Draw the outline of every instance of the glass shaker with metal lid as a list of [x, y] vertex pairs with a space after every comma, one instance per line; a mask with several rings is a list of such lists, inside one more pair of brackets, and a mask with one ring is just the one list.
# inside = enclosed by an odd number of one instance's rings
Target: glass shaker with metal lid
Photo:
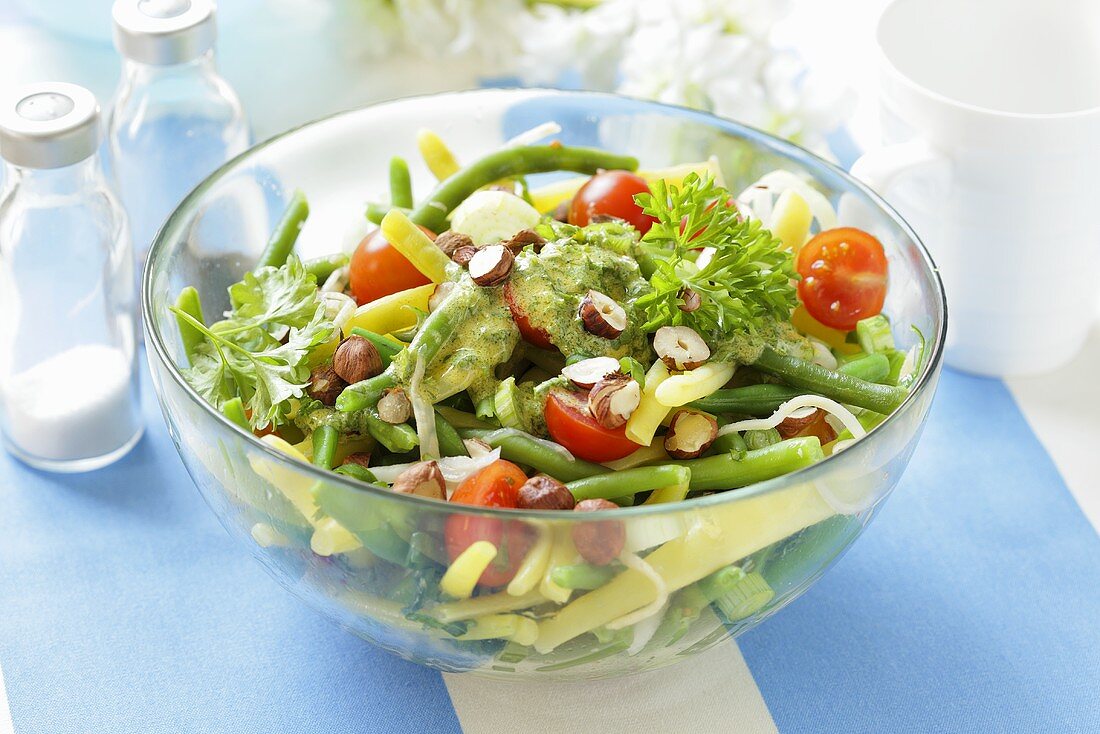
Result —
[[0, 424], [7, 450], [35, 467], [57, 471], [84, 471], [105, 465], [124, 455], [139, 439], [142, 431], [135, 343], [133, 259], [127, 221], [104, 175], [97, 152], [101, 138], [99, 107], [90, 91], [72, 84], [43, 82], [0, 98], [0, 153], [5, 165], [5, 189], [0, 199]]

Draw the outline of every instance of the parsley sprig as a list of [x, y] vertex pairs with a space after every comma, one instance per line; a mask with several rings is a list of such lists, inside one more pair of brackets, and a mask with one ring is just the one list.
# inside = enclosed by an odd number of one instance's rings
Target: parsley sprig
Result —
[[[731, 192], [692, 172], [678, 187], [658, 180], [651, 185], [651, 193], [635, 195], [636, 202], [656, 221], [640, 242], [655, 268], [649, 280], [653, 290], [635, 302], [647, 320], [643, 329], [650, 332], [667, 325], [687, 325], [702, 334], [730, 335], [736, 333], [754, 333], [768, 318], [787, 320], [797, 301], [791, 280], [795, 275], [792, 255], [757, 219], [745, 220], [734, 206], [724, 206]], [[680, 309], [688, 288], [700, 296], [699, 308], [688, 313]], [[696, 249], [714, 248], [713, 256], [700, 268], [695, 263]]]
[[293, 254], [284, 266], [260, 268], [229, 288], [232, 309], [223, 320], [209, 327], [174, 306], [171, 310], [202, 333], [207, 338], [192, 354], [192, 366], [183, 372], [187, 380], [203, 398], [220, 410], [231, 398], [240, 397], [249, 409], [252, 427], [259, 428], [284, 421], [291, 399], [301, 397], [309, 377], [308, 354], [331, 337], [334, 327], [328, 319], [314, 279]]

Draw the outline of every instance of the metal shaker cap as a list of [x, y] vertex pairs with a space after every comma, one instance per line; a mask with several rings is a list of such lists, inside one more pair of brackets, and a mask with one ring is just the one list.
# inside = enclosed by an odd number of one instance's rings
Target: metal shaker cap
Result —
[[96, 152], [100, 141], [100, 111], [95, 97], [89, 90], [74, 84], [54, 82], [33, 84], [3, 95], [0, 99], [0, 157], [17, 166], [39, 169], [58, 168], [74, 164], [91, 156]]
[[216, 36], [214, 0], [116, 0], [112, 8], [115, 46], [122, 55], [135, 61], [153, 65], [169, 65], [188, 62], [200, 56], [213, 47]]

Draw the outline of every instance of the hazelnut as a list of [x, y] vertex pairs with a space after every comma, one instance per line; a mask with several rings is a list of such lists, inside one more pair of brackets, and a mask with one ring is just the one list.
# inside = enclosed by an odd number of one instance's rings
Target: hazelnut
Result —
[[470, 276], [477, 285], [485, 287], [497, 286], [504, 282], [510, 276], [514, 262], [514, 256], [510, 250], [502, 244], [486, 246], [479, 250], [472, 256], [467, 265]]
[[594, 290], [589, 290], [581, 302], [578, 312], [586, 330], [596, 336], [607, 339], [614, 339], [621, 335], [627, 325], [627, 316], [623, 307], [604, 294]]
[[382, 360], [377, 348], [370, 340], [358, 335], [352, 335], [341, 342], [333, 357], [333, 368], [340, 377], [350, 385], [380, 374], [383, 370]]
[[451, 255], [452, 261], [465, 268], [474, 255], [478, 252], [478, 247], [471, 245], [464, 245], [457, 248]]
[[785, 439], [797, 436], [817, 436], [823, 444], [829, 443], [837, 437], [835, 429], [826, 421], [826, 412], [818, 408], [807, 408], [795, 411], [775, 427], [781, 438]]
[[473, 247], [474, 243], [468, 235], [448, 230], [437, 237], [435, 243], [448, 257], [452, 257], [456, 250], [462, 247]]
[[[625, 528], [621, 521], [614, 520], [591, 521], [576, 524], [572, 530], [572, 538], [577, 551], [586, 561], [594, 565], [607, 565], [619, 556], [625, 545]], [[583, 512], [619, 509], [616, 504], [604, 499], [588, 499], [578, 502], [574, 508], [574, 512]]]
[[451, 294], [454, 290], [456, 284], [450, 280], [437, 285], [433, 293], [428, 300], [428, 309], [429, 313], [433, 312], [439, 308], [442, 304]]
[[476, 438], [471, 438], [463, 439], [463, 443], [466, 448], [468, 453], [471, 458], [477, 459], [487, 455], [493, 451], [493, 447], [483, 439]]
[[710, 447], [717, 438], [718, 429], [717, 420], [708, 414], [687, 410], [679, 410], [674, 415], [671, 421], [663, 443], [666, 452], [675, 459], [690, 459], [699, 457]]
[[546, 242], [546, 240], [536, 232], [530, 229], [525, 229], [518, 232], [502, 244], [511, 251], [514, 255], [518, 255], [526, 246], [532, 246], [537, 253]]
[[377, 404], [378, 415], [384, 422], [392, 424], [400, 424], [408, 421], [412, 410], [411, 403], [404, 390], [398, 386], [384, 390]]
[[322, 365], [313, 369], [310, 376], [309, 386], [307, 392], [311, 398], [315, 399], [327, 406], [334, 406], [337, 399], [348, 383], [344, 381], [331, 365]]
[[631, 378], [620, 372], [615, 372], [598, 381], [592, 388], [588, 397], [588, 407], [596, 421], [605, 428], [614, 429], [623, 426], [640, 403], [641, 393], [639, 384]]
[[436, 461], [419, 462], [397, 476], [391, 488], [395, 493], [410, 494], [442, 500], [446, 500], [445, 481]]
[[710, 356], [710, 349], [700, 335], [688, 326], [666, 326], [658, 329], [654, 337], [653, 347], [655, 352], [670, 369], [681, 370], [691, 370], [705, 363]]
[[565, 223], [568, 223], [570, 208], [570, 203], [568, 200], [559, 204], [553, 211], [551, 216], [554, 220]]
[[619, 371], [620, 367], [619, 361], [610, 357], [596, 357], [578, 361], [565, 366], [560, 373], [580, 388], [589, 389], [607, 375]]
[[679, 294], [682, 302], [678, 307], [682, 312], [689, 313], [693, 312], [699, 309], [701, 305], [701, 297], [699, 293], [690, 288], [683, 288]]
[[342, 464], [345, 465], [351, 464], [360, 466], [364, 468], [370, 468], [370, 462], [371, 454], [368, 452], [355, 452], [346, 456]]
[[604, 213], [601, 213], [590, 216], [589, 222], [593, 224], [616, 222], [620, 222], [625, 223], [625, 220], [616, 216]]
[[525, 482], [518, 491], [516, 507], [520, 509], [555, 510], [572, 510], [575, 505], [575, 499], [570, 491], [559, 481], [546, 475], [536, 475]]

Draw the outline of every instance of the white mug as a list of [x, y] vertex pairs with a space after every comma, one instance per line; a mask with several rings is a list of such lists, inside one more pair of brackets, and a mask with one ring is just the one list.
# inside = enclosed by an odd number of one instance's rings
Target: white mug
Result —
[[936, 259], [947, 291], [949, 318], [946, 359], [953, 367], [995, 376], [1043, 372], [1065, 363], [1080, 349], [1094, 320], [1100, 273], [1100, 0], [895, 0], [880, 17], [877, 30], [880, 73], [880, 109], [885, 147], [868, 152], [853, 165], [852, 173], [880, 192], [908, 220]]

